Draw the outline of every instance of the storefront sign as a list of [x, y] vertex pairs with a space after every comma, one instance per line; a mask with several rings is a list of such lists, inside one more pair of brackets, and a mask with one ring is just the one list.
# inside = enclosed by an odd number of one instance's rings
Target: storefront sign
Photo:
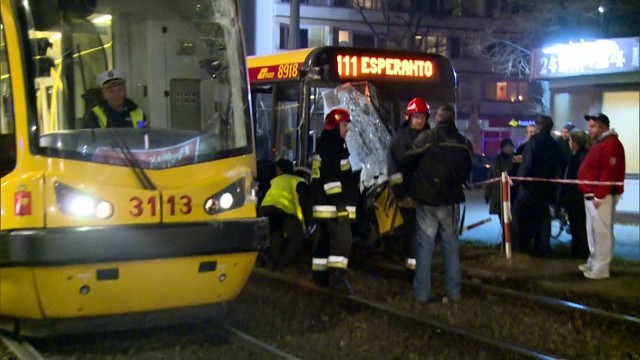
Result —
[[610, 73], [640, 71], [640, 37], [630, 38], [601, 39], [593, 41], [564, 44], [557, 44], [533, 50], [532, 57], [532, 66], [531, 79], [539, 79]]
[[516, 118], [511, 118], [503, 116], [489, 116], [485, 119], [481, 117], [481, 120], [484, 120], [488, 122], [488, 127], [493, 128], [520, 127], [535, 126], [535, 119], [527, 118], [518, 119]]
[[512, 127], [522, 127], [535, 126], [535, 120], [519, 120], [513, 119], [507, 124]]

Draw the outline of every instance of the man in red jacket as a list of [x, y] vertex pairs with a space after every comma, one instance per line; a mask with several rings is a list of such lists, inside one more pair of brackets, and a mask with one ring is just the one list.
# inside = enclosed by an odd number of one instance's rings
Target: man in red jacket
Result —
[[[579, 184], [579, 189], [584, 195], [586, 214], [587, 235], [590, 253], [587, 263], [580, 265], [579, 268], [588, 279], [602, 279], [610, 277], [609, 268], [613, 255], [614, 244], [613, 221], [616, 206], [620, 196], [624, 190], [623, 185], [603, 185]], [[589, 150], [578, 171], [578, 180], [609, 182], [624, 182], [625, 172], [625, 155], [623, 146], [619, 140], [617, 134], [609, 129], [609, 118], [601, 113], [597, 115], [585, 115], [584, 117], [588, 122], [589, 137], [596, 142]]]

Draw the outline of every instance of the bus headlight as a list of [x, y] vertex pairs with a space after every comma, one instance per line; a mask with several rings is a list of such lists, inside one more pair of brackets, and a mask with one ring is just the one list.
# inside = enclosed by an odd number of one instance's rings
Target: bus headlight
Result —
[[242, 178], [224, 189], [208, 198], [204, 204], [204, 209], [207, 214], [212, 215], [228, 210], [240, 207], [245, 203], [245, 178]]
[[58, 182], [55, 185], [55, 190], [58, 207], [63, 213], [77, 217], [85, 218], [90, 217], [94, 217], [100, 219], [106, 219], [112, 216], [114, 211], [112, 204], [106, 201], [94, 197], [90, 195]]

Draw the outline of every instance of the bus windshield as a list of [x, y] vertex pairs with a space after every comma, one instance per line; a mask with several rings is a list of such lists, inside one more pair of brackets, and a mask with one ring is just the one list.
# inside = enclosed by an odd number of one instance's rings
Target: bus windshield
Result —
[[144, 169], [164, 169], [246, 154], [252, 151], [246, 73], [235, 0], [158, 0], [151, 2], [139, 0], [100, 0], [94, 11], [83, 14], [77, 11], [63, 14], [59, 20], [46, 22], [46, 17], [56, 16], [44, 10], [29, 6], [27, 1], [22, 3], [23, 9], [34, 21], [28, 31], [32, 54], [35, 114], [32, 118], [32, 150], [40, 155], [126, 166], [132, 156]]

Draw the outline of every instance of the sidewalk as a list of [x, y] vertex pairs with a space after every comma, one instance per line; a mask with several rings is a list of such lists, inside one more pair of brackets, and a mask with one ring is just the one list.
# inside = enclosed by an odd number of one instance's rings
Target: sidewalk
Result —
[[[614, 224], [615, 248], [614, 253], [615, 257], [633, 260], [640, 260], [640, 212], [638, 208], [638, 180], [629, 180], [630, 184], [625, 181], [625, 193], [617, 208], [616, 224]], [[476, 241], [489, 244], [499, 244], [501, 240], [500, 235], [501, 229], [498, 216], [491, 216], [492, 221], [464, 233], [460, 239], [464, 241]], [[465, 225], [478, 222], [489, 217], [488, 206], [484, 201], [482, 189], [465, 192], [466, 198], [466, 212]], [[552, 246], [570, 243], [570, 235], [563, 233], [558, 240], [552, 239]]]
[[627, 179], [625, 181], [624, 192], [616, 208], [617, 213], [615, 219], [617, 223], [631, 224], [629, 223], [640, 224], [640, 180], [636, 179]]

